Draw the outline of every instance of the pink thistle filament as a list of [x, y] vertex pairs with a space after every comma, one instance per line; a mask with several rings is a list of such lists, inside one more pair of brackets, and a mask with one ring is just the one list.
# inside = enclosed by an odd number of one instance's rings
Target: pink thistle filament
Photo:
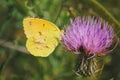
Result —
[[114, 34], [112, 27], [110, 25], [109, 26], [107, 22], [102, 22], [104, 21], [100, 18], [97, 18], [88, 16], [89, 17], [78, 17], [74, 20], [71, 19], [70, 22], [70, 27], [67, 28], [65, 33], [63, 34], [62, 35], [62, 42], [65, 47], [70, 51], [73, 51], [77, 54], [79, 54], [83, 51], [88, 54], [93, 54], [98, 55], [103, 53], [103, 55], [106, 50], [107, 52], [107, 50], [111, 45], [113, 40]]

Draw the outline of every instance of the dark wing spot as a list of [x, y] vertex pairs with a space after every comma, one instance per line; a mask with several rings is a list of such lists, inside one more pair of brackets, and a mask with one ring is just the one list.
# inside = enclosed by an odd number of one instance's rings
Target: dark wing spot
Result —
[[40, 33], [39, 31], [39, 35], [42, 35], [41, 31]]
[[43, 24], [43, 27], [45, 27], [45, 24]]
[[30, 27], [32, 24], [32, 22], [30, 20], [29, 23]]
[[45, 48], [49, 48], [49, 46], [45, 46]]
[[46, 39], [43, 40], [46, 41]]
[[34, 41], [35, 44], [43, 44], [43, 43], [39, 41], [38, 43], [38, 41]]

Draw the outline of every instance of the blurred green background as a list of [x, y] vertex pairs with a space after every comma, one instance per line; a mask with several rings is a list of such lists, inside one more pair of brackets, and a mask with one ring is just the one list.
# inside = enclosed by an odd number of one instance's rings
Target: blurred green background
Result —
[[[120, 0], [69, 0], [0, 0], [0, 80], [87, 80], [87, 79], [82, 77], [75, 74], [74, 70], [76, 62], [77, 57], [78, 56], [72, 53], [65, 52], [65, 49], [60, 45], [58, 46], [54, 52], [50, 56], [45, 58], [39, 57], [35, 57], [31, 55], [26, 51], [25, 46], [26, 38], [24, 34], [22, 20], [23, 22], [23, 18], [31, 16], [34, 17], [42, 18], [50, 21], [57, 25], [60, 29], [64, 29], [65, 27], [69, 25], [69, 20], [70, 18], [74, 18], [77, 16], [85, 16], [92, 15], [101, 17], [105, 20], [114, 25], [113, 27], [117, 36], [120, 37], [120, 32], [119, 34], [120, 28], [120, 23], [119, 25], [120, 19]], [[110, 54], [103, 57], [104, 66], [103, 70], [99, 76], [98, 78], [92, 79], [88, 78], [88, 79], [89, 80], [120, 80], [120, 44], [118, 44], [117, 48]], [[100, 4], [101, 6], [96, 5], [96, 2]], [[105, 11], [108, 10], [107, 12]]]

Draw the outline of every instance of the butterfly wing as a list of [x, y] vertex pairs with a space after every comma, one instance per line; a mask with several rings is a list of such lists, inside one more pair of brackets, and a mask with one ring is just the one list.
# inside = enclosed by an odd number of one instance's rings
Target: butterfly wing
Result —
[[52, 53], [58, 44], [58, 40], [60, 40], [60, 35], [61, 33], [58, 27], [52, 23], [48, 21], [42, 19], [36, 18], [25, 18], [23, 21], [24, 31], [26, 35], [27, 39], [28, 37], [27, 41], [26, 46], [28, 50], [32, 55], [36, 56], [40, 56], [45, 57]]

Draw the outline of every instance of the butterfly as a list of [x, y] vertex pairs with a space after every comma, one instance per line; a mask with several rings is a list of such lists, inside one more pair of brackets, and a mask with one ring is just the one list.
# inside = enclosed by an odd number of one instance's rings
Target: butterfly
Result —
[[34, 56], [38, 56], [45, 57], [49, 56], [55, 49], [59, 43], [59, 41], [61, 38], [61, 32], [60, 30], [56, 25], [49, 21], [42, 19], [37, 18], [33, 18], [27, 17], [28, 18], [24, 18], [23, 23], [24, 32], [27, 38], [26, 45], [27, 50]]

